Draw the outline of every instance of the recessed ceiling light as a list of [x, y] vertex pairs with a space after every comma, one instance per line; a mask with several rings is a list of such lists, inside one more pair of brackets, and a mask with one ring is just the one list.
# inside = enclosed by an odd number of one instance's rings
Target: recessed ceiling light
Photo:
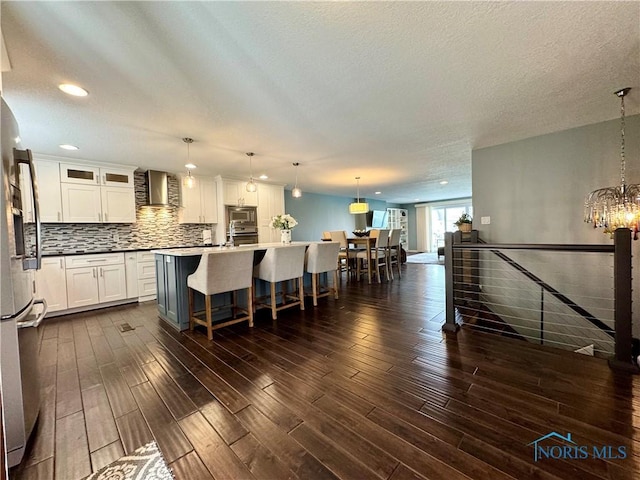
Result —
[[268, 175], [264, 174], [263, 174], [259, 176], [260, 179], [265, 180], [269, 178]]
[[68, 94], [74, 96], [82, 97], [87, 96], [89, 92], [83, 88], [72, 84], [60, 84], [59, 89]]
[[378, 191], [374, 192], [376, 195], [378, 195], [382, 193], [381, 191]]
[[16, 144], [17, 143], [21, 143], [21, 138], [20, 136], [16, 136], [14, 140]]
[[67, 144], [60, 144], [59, 147], [66, 150], [77, 150], [80, 148], [78, 147], [73, 145]]
[[193, 169], [197, 168], [197, 166], [191, 163], [187, 163], [189, 164], [185, 164], [185, 167], [188, 169]]
[[414, 201], [419, 201], [420, 199], [419, 198], [415, 198]]
[[448, 181], [447, 180], [443, 180], [439, 182], [441, 184], [439, 185], [444, 185], [448, 184]]

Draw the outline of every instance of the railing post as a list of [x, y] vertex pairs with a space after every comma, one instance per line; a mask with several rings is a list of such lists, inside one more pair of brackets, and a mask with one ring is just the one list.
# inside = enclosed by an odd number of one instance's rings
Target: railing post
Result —
[[632, 362], [632, 288], [631, 265], [631, 230], [624, 228], [615, 229], [614, 236], [614, 303], [615, 335], [615, 358], [609, 361], [611, 368], [636, 372], [637, 368]]
[[544, 346], [544, 288], [541, 287], [540, 308], [540, 344]]
[[446, 316], [445, 323], [442, 328], [442, 331], [456, 333], [459, 328], [455, 320], [454, 293], [454, 276], [453, 267], [454, 263], [453, 256], [453, 232], [445, 232], [445, 312]]

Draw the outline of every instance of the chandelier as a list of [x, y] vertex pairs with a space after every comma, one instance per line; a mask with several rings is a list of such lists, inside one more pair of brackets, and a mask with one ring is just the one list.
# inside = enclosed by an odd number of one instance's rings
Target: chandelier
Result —
[[349, 214], [360, 214], [369, 212], [369, 207], [368, 203], [360, 201], [359, 194], [359, 183], [360, 177], [355, 177], [357, 182], [357, 202], [352, 202], [349, 206]]
[[594, 228], [603, 228], [603, 232], [612, 235], [617, 228], [628, 228], [634, 232], [634, 240], [638, 240], [638, 233], [640, 225], [640, 184], [627, 184], [625, 176], [625, 119], [624, 98], [632, 88], [624, 88], [614, 93], [621, 99], [621, 135], [620, 172], [621, 182], [619, 186], [602, 188], [593, 191], [587, 195], [585, 200], [584, 221], [593, 224]]

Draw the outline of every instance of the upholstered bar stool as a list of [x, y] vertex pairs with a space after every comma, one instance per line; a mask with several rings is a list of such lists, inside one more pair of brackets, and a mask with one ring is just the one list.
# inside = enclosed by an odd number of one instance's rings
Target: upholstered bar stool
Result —
[[[305, 268], [306, 272], [311, 274], [312, 278], [312, 289], [313, 305], [317, 307], [317, 298], [327, 296], [333, 293], [335, 299], [338, 299], [338, 293], [337, 286], [338, 282], [337, 263], [340, 246], [339, 242], [324, 242], [322, 243], [311, 243], [307, 249], [305, 256]], [[333, 272], [333, 287], [327, 286], [323, 291], [319, 293], [319, 274], [326, 272]]]
[[[270, 282], [270, 303], [259, 302], [255, 303], [256, 308], [261, 307], [271, 308], [273, 320], [277, 319], [277, 311], [299, 305], [300, 310], [304, 310], [303, 276], [304, 272], [305, 245], [291, 245], [268, 248], [263, 259], [254, 269], [253, 274], [254, 278]], [[288, 280], [297, 279], [299, 293], [286, 291]], [[276, 292], [276, 286], [277, 282], [281, 282], [282, 292]], [[277, 297], [281, 296], [281, 304], [278, 306]]]
[[[227, 251], [218, 253], [204, 253], [195, 272], [187, 277], [190, 330], [193, 330], [196, 324], [206, 326], [208, 339], [212, 341], [212, 331], [216, 329], [243, 321], [248, 320], [249, 326], [253, 328], [253, 251]], [[216, 311], [227, 308], [231, 308], [233, 319], [212, 325], [212, 307], [211, 296], [218, 293], [233, 292], [231, 304], [215, 308]], [[194, 290], [202, 293], [205, 297], [205, 312], [194, 312]], [[237, 290], [247, 289], [247, 309], [237, 307]], [[243, 316], [237, 317], [238, 312], [243, 313]], [[204, 319], [200, 317], [204, 314]]]

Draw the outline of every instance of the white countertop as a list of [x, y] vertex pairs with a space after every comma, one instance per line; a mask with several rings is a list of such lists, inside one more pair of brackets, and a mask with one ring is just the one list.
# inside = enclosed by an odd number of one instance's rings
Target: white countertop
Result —
[[151, 250], [151, 253], [167, 255], [179, 257], [186, 256], [194, 256], [201, 255], [204, 253], [224, 253], [242, 250], [248, 250], [252, 251], [261, 250], [265, 250], [269, 248], [287, 248], [290, 246], [298, 246], [302, 245], [306, 246], [312, 243], [323, 243], [321, 242], [299, 242], [293, 242], [289, 245], [285, 245], [281, 243], [261, 243], [257, 244], [241, 245], [234, 247], [221, 247], [217, 246], [207, 247], [195, 247], [168, 249], [163, 249]]

